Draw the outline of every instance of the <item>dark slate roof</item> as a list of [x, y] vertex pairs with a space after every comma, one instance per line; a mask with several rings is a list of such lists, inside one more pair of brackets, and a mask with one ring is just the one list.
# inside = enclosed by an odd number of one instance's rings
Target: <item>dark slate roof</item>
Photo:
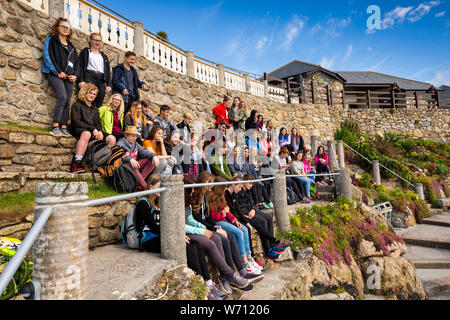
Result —
[[297, 60], [293, 60], [293, 61], [269, 73], [268, 75], [274, 77], [279, 78], [281, 79], [286, 78], [314, 70], [315, 69], [320, 68], [320, 66], [304, 62]]
[[431, 86], [431, 84], [408, 79], [393, 76], [379, 73], [371, 71], [333, 71], [338, 74], [347, 80], [346, 85], [348, 86], [354, 84], [382, 84], [391, 85], [395, 83], [402, 89], [407, 90], [428, 90]]
[[346, 81], [341, 76], [334, 72], [324, 68], [319, 65], [308, 63], [301, 61], [297, 60], [293, 60], [293, 61], [275, 70], [268, 74], [268, 76], [283, 79], [298, 75], [298, 74], [313, 73], [317, 71], [321, 71], [344, 82]]

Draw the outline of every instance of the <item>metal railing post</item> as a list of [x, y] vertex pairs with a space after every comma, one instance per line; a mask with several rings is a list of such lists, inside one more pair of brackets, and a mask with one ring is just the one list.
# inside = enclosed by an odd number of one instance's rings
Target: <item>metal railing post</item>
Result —
[[41, 298], [45, 300], [82, 300], [87, 298], [88, 290], [88, 269], [89, 239], [88, 230], [89, 226], [87, 200], [88, 185], [84, 182], [73, 182], [71, 183], [41, 183], [36, 186], [35, 215], [35, 221], [50, 207], [52, 214], [45, 225], [34, 243], [33, 260], [33, 278], [42, 285]]
[[274, 196], [274, 211], [276, 219], [277, 226], [280, 231], [290, 231], [290, 219], [288, 214], [287, 205], [286, 180], [285, 170], [280, 170], [276, 176], [274, 180], [273, 186]]
[[376, 185], [380, 185], [381, 183], [380, 169], [379, 165], [379, 161], [377, 160], [373, 160], [373, 164], [372, 162], [373, 168], [373, 180]]
[[180, 264], [187, 264], [186, 252], [185, 231], [185, 211], [184, 190], [183, 175], [167, 175], [161, 177], [161, 187], [169, 189], [166, 191], [161, 193], [160, 200], [160, 210], [161, 208], [160, 219], [161, 249], [161, 257], [165, 259], [175, 260]]

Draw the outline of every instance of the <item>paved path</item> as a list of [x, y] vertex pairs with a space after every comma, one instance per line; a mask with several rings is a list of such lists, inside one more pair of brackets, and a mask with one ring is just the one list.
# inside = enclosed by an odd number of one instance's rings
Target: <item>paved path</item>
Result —
[[163, 259], [157, 254], [126, 249], [122, 244], [100, 247], [90, 251], [88, 265], [88, 300], [115, 300], [120, 299], [122, 294], [126, 294], [125, 299], [130, 299], [137, 296], [142, 296], [162, 273], [165, 270], [175, 266], [175, 262]]

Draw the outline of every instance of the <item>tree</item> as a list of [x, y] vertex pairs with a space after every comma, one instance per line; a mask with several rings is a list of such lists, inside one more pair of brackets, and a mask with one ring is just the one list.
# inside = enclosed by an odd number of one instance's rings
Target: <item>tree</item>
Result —
[[157, 34], [160, 38], [166, 41], [168, 41], [168, 36], [166, 32], [164, 31], [159, 31]]

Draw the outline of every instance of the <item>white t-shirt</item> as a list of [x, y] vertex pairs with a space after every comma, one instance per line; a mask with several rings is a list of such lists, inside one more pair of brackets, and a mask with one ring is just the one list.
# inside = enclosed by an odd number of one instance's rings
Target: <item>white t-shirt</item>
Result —
[[101, 53], [96, 54], [92, 52], [89, 52], [89, 59], [88, 63], [87, 70], [96, 71], [94, 72], [104, 73], [104, 62]]

